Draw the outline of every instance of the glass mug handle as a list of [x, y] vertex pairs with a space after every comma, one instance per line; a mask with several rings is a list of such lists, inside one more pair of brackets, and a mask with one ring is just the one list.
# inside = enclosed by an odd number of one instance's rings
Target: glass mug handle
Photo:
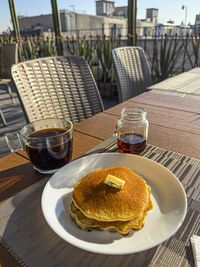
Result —
[[14, 132], [14, 133], [5, 134], [5, 138], [7, 145], [11, 152], [15, 152], [19, 150], [23, 150], [23, 145], [21, 140], [20, 135], [18, 132]]
[[113, 136], [117, 137], [117, 126], [120, 119], [121, 118], [117, 118], [114, 130], [113, 135]]

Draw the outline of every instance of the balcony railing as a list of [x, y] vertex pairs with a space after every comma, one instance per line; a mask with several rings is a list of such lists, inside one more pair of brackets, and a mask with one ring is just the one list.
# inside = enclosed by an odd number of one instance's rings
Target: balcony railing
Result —
[[[147, 55], [151, 68], [152, 76], [155, 82], [162, 80], [166, 78], [195, 67], [200, 66], [200, 24], [199, 26], [181, 27], [167, 26], [164, 31], [162, 26], [151, 28], [151, 35], [147, 28], [137, 28], [137, 33], [142, 31], [147, 33], [137, 35], [137, 46], [143, 47]], [[92, 69], [97, 80], [106, 81], [112, 81], [113, 77], [111, 52], [113, 48], [127, 45], [127, 35], [121, 35], [119, 29], [112, 28], [109, 35], [102, 34], [88, 35], [88, 30], [92, 31], [95, 29], [90, 29], [83, 31], [77, 31], [62, 33], [62, 39], [64, 55], [72, 54], [73, 55], [77, 54], [85, 57]], [[32, 35], [22, 35], [23, 54], [22, 56], [23, 60], [27, 60], [41, 57], [57, 55], [54, 34], [49, 32]], [[12, 35], [4, 35], [0, 37], [0, 43], [5, 42], [7, 43], [15, 41]]]

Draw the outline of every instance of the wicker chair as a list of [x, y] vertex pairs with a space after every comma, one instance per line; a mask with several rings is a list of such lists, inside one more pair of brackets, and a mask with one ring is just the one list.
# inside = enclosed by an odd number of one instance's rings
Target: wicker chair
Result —
[[8, 43], [10, 44], [4, 43], [6, 44], [3, 43], [0, 48], [0, 65], [1, 63], [0, 70], [0, 83], [1, 87], [2, 85], [6, 86], [10, 95], [12, 102], [15, 103], [15, 101], [14, 96], [12, 91], [11, 68], [14, 64], [18, 63], [18, 44], [16, 43]]
[[[11, 67], [12, 65], [17, 63], [18, 61], [18, 46], [16, 43], [12, 43], [6, 44], [8, 43], [4, 43], [0, 45], [0, 87], [3, 88], [7, 88], [7, 89], [12, 101], [12, 103], [15, 103], [15, 100], [14, 95], [12, 89], [11, 71]], [[3, 113], [3, 111], [0, 107], [0, 117], [5, 127], [7, 124], [7, 123]]]
[[17, 64], [12, 67], [12, 76], [16, 86], [27, 121], [31, 122], [41, 118], [54, 117], [71, 119], [74, 122], [78, 122], [104, 110], [102, 100], [95, 81], [87, 63], [81, 56], [67, 56], [65, 57], [49, 57], [32, 60]]
[[117, 88], [118, 92], [119, 102], [122, 102], [141, 93], [145, 91], [148, 86], [152, 85], [152, 81], [150, 72], [150, 68], [144, 51], [141, 47], [121, 47], [112, 50], [112, 55], [117, 82]]

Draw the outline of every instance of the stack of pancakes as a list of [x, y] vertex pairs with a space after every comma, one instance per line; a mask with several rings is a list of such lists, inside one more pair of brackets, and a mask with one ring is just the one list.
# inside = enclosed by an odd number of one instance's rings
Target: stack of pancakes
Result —
[[[151, 189], [141, 177], [130, 169], [130, 168], [122, 166], [113, 167], [100, 169], [90, 173], [78, 181], [75, 185], [72, 195], [72, 200], [70, 208], [70, 213], [71, 217], [77, 226], [84, 230], [93, 230], [91, 229], [108, 230], [118, 232], [124, 235], [128, 234], [131, 229], [142, 229], [147, 213], [152, 207], [152, 203], [150, 197], [150, 193]], [[104, 183], [108, 175], [112, 175], [120, 179], [125, 181], [123, 188], [116, 188]]]

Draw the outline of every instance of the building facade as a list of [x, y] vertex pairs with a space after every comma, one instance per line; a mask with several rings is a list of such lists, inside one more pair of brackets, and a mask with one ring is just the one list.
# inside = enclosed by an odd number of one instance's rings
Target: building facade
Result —
[[195, 20], [194, 31], [195, 33], [199, 33], [200, 31], [200, 14], [197, 14]]
[[[74, 11], [60, 10], [61, 27], [63, 34], [84, 36], [101, 34], [109, 35], [113, 35], [117, 36], [120, 35], [125, 38], [127, 37], [127, 6], [119, 7], [115, 7], [114, 1], [104, 0], [96, 0], [96, 16], [94, 15], [82, 14], [74, 12]], [[26, 33], [33, 33], [37, 31], [48, 32], [53, 32], [53, 20], [51, 14], [44, 15], [28, 17], [19, 16], [19, 24], [21, 32]], [[155, 29], [158, 19], [158, 9], [151, 8], [146, 10], [146, 18], [142, 20], [137, 20], [137, 32], [138, 38], [145, 35], [150, 36], [154, 35]]]
[[[119, 17], [99, 16], [90, 15], [84, 14], [80, 14], [75, 12], [67, 11], [60, 11], [61, 31], [62, 29], [63, 34], [74, 35], [81, 35], [79, 36], [87, 35], [85, 36], [92, 35], [97, 35], [97, 34], [101, 35], [103, 34], [108, 35], [112, 34], [126, 36], [127, 34], [127, 19]], [[53, 20], [51, 14], [47, 14], [45, 15], [36, 16], [28, 17], [19, 17], [19, 24], [21, 32], [26, 33], [33, 33], [39, 30], [43, 32], [53, 32]]]

